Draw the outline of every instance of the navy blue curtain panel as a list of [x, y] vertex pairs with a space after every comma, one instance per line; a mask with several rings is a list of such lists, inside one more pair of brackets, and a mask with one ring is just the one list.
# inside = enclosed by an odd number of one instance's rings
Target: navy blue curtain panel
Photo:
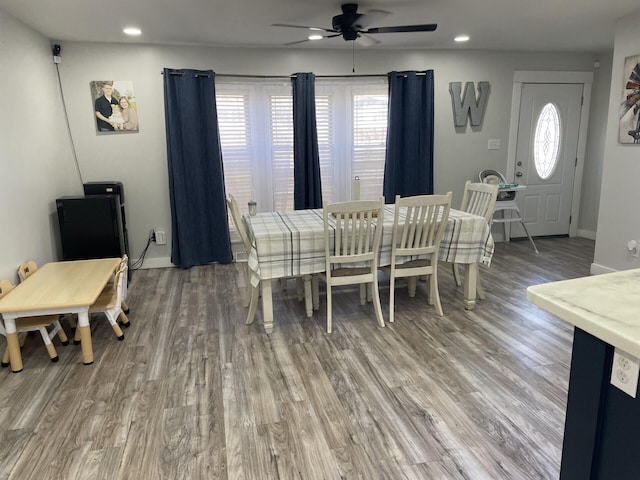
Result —
[[232, 260], [225, 195], [223, 166], [216, 111], [214, 76], [214, 71], [176, 70], [164, 68], [164, 80], [165, 114], [169, 183], [172, 224], [172, 240], [171, 263], [183, 268], [215, 262], [228, 263]]
[[385, 162], [383, 194], [387, 203], [394, 203], [396, 195], [407, 196], [433, 194], [433, 148], [434, 126], [434, 79], [432, 70], [421, 72], [392, 72], [388, 73], [389, 87], [389, 98], [387, 144]]
[[292, 78], [293, 102], [294, 152], [294, 209], [322, 208], [322, 195], [316, 121], [315, 98], [315, 76], [311, 73], [296, 73]]

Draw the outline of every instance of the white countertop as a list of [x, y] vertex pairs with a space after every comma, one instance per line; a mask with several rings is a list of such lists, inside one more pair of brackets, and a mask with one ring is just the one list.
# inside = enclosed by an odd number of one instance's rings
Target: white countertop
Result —
[[629, 270], [531, 286], [527, 288], [527, 300], [534, 304], [615, 347], [619, 348], [640, 359], [640, 269]]

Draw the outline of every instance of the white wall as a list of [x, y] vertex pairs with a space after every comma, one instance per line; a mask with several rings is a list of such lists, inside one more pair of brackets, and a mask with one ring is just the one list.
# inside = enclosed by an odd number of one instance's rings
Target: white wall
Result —
[[[300, 71], [312, 71], [318, 75], [351, 75], [351, 51], [279, 49], [235, 49], [82, 43], [62, 44], [62, 64], [60, 69], [65, 97], [70, 115], [72, 132], [85, 181], [120, 180], [125, 186], [132, 258], [136, 258], [144, 246], [150, 228], [165, 229], [170, 239], [170, 219], [164, 126], [162, 67], [211, 69], [220, 74], [286, 75]], [[547, 70], [592, 71], [594, 60], [602, 60], [598, 54], [565, 54], [518, 52], [507, 53], [478, 51], [385, 51], [360, 49], [355, 52], [357, 74], [385, 73], [391, 70], [412, 70], [435, 69], [435, 193], [454, 192], [454, 205], [459, 204], [465, 179], [477, 179], [477, 172], [486, 168], [501, 170], [506, 168], [513, 73], [517, 70]], [[89, 81], [103, 79], [132, 80], [135, 86], [140, 123], [140, 133], [113, 135], [96, 135]], [[448, 84], [453, 82], [490, 81], [491, 91], [482, 127], [454, 128]], [[147, 257], [146, 266], [169, 264], [170, 248], [153, 245]], [[596, 154], [587, 155], [584, 180], [588, 186], [599, 183], [588, 176], [591, 171], [597, 175], [599, 158]], [[607, 96], [608, 78], [603, 69], [594, 82], [594, 95], [600, 90]], [[595, 230], [595, 216], [585, 215], [580, 230]], [[487, 140], [502, 139], [502, 150], [487, 151]], [[592, 111], [591, 122], [603, 123], [604, 111]]]
[[608, 110], [609, 100], [609, 93], [611, 82], [611, 69], [613, 58], [612, 52], [598, 56], [599, 67], [594, 69], [594, 87], [591, 98], [591, 114], [588, 127], [582, 187], [582, 195], [578, 225], [578, 236], [595, 239], [598, 219], [598, 211], [600, 200], [600, 187], [602, 178], [603, 158], [605, 145], [607, 118], [606, 114]]
[[[161, 69], [165, 67], [211, 69], [218, 73], [284, 75], [299, 71], [312, 71], [319, 75], [351, 75], [352, 58], [350, 50], [236, 49], [83, 43], [63, 43], [60, 74], [83, 181], [121, 180], [125, 185], [132, 257], [136, 258], [144, 248], [149, 228], [164, 229], [171, 238]], [[485, 168], [504, 170], [506, 166], [513, 72], [519, 70], [592, 71], [594, 59], [601, 62], [600, 70], [595, 70], [581, 209], [578, 232], [593, 232], [596, 228], [596, 207], [598, 203], [606, 111], [602, 106], [609, 93], [611, 54], [569, 54], [449, 50], [443, 51], [388, 51], [357, 49], [354, 55], [358, 74], [380, 74], [392, 70], [435, 69], [435, 183], [437, 193], [454, 191], [454, 206], [460, 202], [462, 186], [466, 179], [475, 179], [478, 171]], [[82, 194], [81, 181], [76, 171], [64, 118], [49, 41], [0, 10], [0, 46], [3, 50], [3, 67], [0, 71], [0, 87], [4, 94], [4, 114], [0, 118], [0, 199], [5, 207], [0, 218], [4, 238], [0, 252], [0, 277], [16, 279], [15, 268], [22, 261], [32, 257], [39, 263], [60, 258], [54, 201], [58, 196]], [[96, 132], [89, 81], [102, 79], [133, 80], [136, 90], [140, 120], [140, 133], [101, 135]], [[448, 85], [452, 82], [489, 81], [492, 89], [482, 127], [454, 128]], [[169, 265], [170, 246], [153, 245], [144, 266]], [[487, 141], [491, 138], [502, 139], [502, 150], [487, 151]], [[628, 40], [631, 49], [637, 38]]]
[[604, 271], [640, 268], [640, 259], [633, 257], [627, 253], [626, 246], [628, 240], [634, 239], [640, 242], [640, 190], [638, 186], [640, 178], [640, 145], [618, 144], [618, 126], [623, 87], [627, 79], [623, 77], [623, 66], [625, 57], [640, 54], [640, 10], [635, 14], [620, 21], [617, 26], [613, 59], [603, 171], [595, 256], [591, 271], [597, 274]]
[[2, 52], [2, 66], [0, 70], [0, 89], [3, 93], [2, 110], [0, 117], [0, 221], [1, 228], [0, 278], [17, 283], [17, 267], [22, 262], [32, 259], [41, 264], [58, 258], [59, 252], [55, 200], [58, 196], [80, 194], [83, 189], [77, 176], [63, 114], [55, 67], [52, 61], [51, 46], [47, 39], [0, 11], [0, 48]]

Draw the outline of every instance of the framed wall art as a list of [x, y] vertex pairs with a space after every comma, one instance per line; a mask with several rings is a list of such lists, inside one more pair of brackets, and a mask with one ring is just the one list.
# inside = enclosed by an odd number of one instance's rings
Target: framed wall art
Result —
[[626, 57], [624, 64], [623, 77], [623, 90], [621, 104], [619, 131], [619, 142], [623, 144], [636, 144], [640, 145], [640, 55]]
[[114, 133], [121, 132], [139, 132], [137, 104], [132, 81], [122, 81], [104, 80], [90, 82], [96, 126], [98, 132]]

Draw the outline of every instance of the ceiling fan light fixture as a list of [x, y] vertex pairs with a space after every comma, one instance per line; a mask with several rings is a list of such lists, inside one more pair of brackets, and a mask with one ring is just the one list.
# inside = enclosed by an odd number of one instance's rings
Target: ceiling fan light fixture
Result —
[[454, 41], [458, 43], [462, 43], [466, 42], [470, 40], [470, 37], [467, 35], [459, 35], [454, 38]]
[[308, 40], [320, 40], [324, 37], [322, 35], [318, 34], [313, 34], [308, 37]]
[[126, 35], [133, 36], [137, 36], [141, 35], [142, 32], [140, 28], [134, 27], [126, 27], [128, 28], [124, 28], [123, 31]]

